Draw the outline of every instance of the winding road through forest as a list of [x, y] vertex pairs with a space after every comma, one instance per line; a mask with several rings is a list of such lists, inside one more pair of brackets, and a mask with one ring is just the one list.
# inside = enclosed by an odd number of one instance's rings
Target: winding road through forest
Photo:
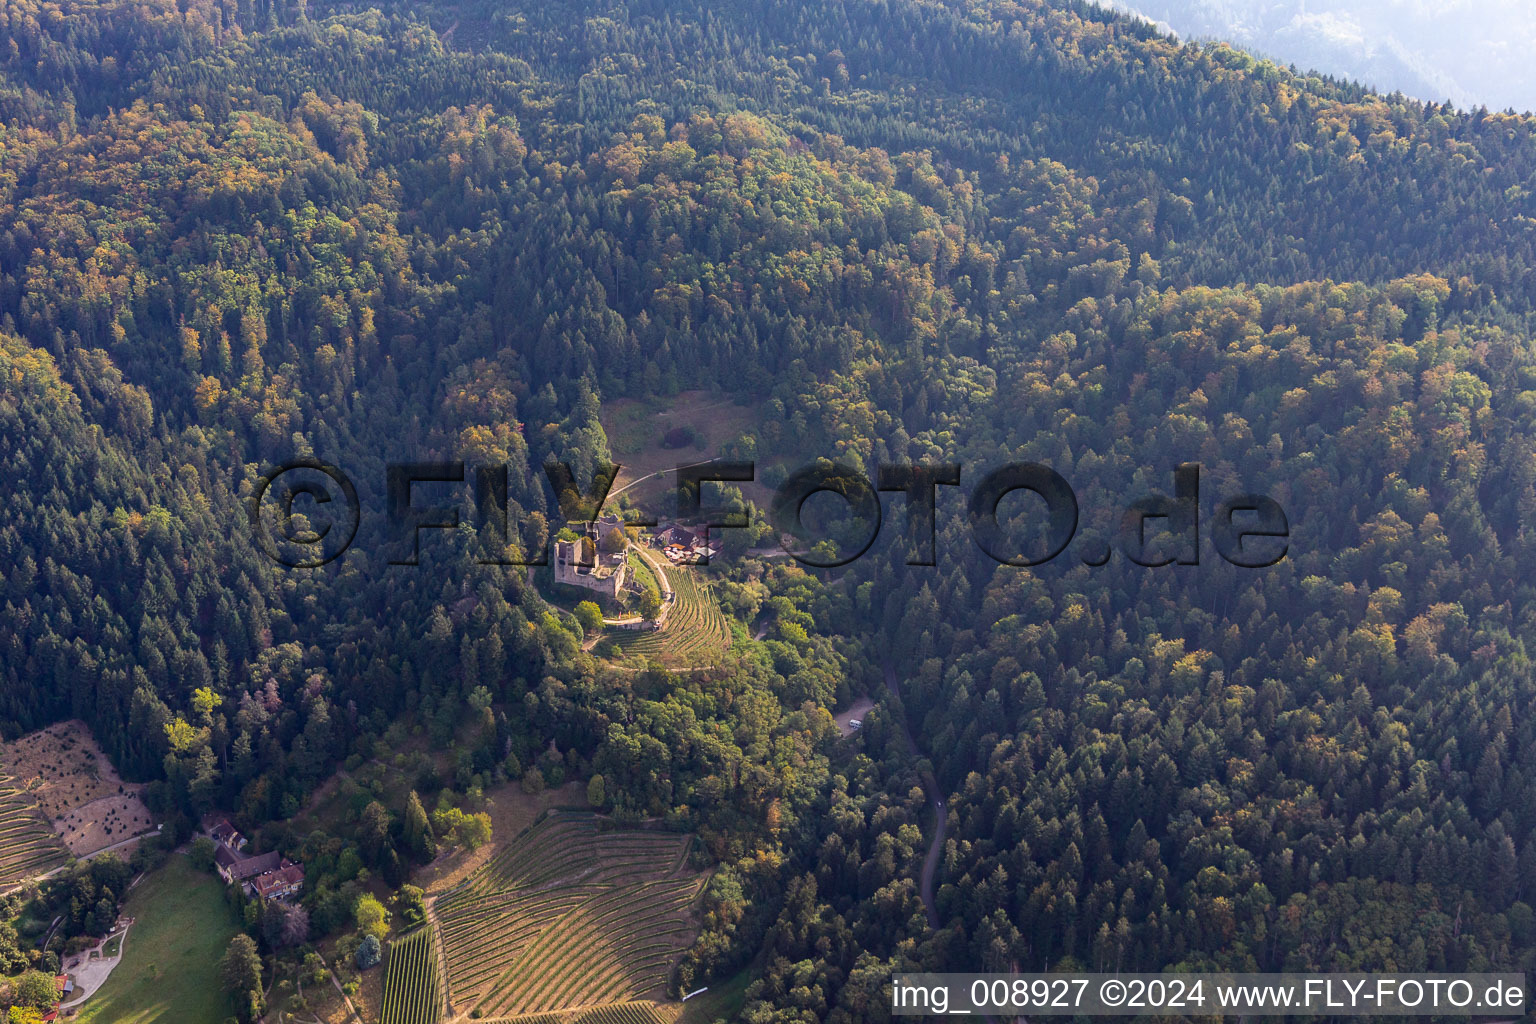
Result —
[[[937, 779], [931, 770], [926, 769], [921, 772], [922, 781], [935, 815], [935, 828], [925, 858], [919, 881], [919, 891], [930, 927], [936, 931], [941, 927], [935, 899], [935, 878], [947, 831], [948, 810], [941, 796]], [[903, 728], [908, 747], [914, 758], [924, 757], [917, 746], [904, 705]], [[884, 667], [885, 683], [894, 693], [900, 694], [899, 680], [893, 667], [887, 662]]]
[[[939, 783], [930, 768], [921, 772], [922, 781], [935, 815], [935, 828], [925, 858], [919, 881], [919, 892], [930, 928], [937, 932], [941, 926], [935, 900], [935, 877], [947, 833], [948, 809], [940, 794]], [[903, 697], [903, 729], [909, 750], [915, 758], [925, 757], [916, 745]], [[887, 662], [884, 666], [884, 676], [887, 687], [900, 696], [899, 679], [893, 667]], [[994, 1016], [985, 1013], [981, 1018], [987, 1024], [999, 1024]], [[1027, 1017], [1019, 1016], [1011, 1019], [1017, 1024], [1030, 1024]]]
[[[919, 881], [919, 892], [930, 928], [937, 932], [941, 926], [935, 900], [935, 877], [947, 833], [948, 809], [940, 794], [939, 783], [930, 768], [921, 772], [922, 781], [935, 815], [935, 828], [925, 858]], [[903, 729], [909, 750], [915, 758], [925, 757], [916, 745], [903, 697]], [[893, 667], [888, 662], [883, 665], [886, 685], [893, 692], [900, 695], [900, 681]], [[984, 1024], [998, 1024], [997, 1018], [989, 1014], [982, 1014]], [[1010, 1019], [1016, 1024], [1029, 1024], [1028, 1017], [1018, 1016]]]

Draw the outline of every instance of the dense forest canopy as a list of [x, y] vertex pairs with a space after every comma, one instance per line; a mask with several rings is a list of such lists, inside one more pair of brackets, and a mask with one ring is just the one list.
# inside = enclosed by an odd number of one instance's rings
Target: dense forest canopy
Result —
[[[1529, 657], [1536, 492], [1536, 120], [1410, 101], [1278, 67], [1224, 46], [1183, 46], [1099, 8], [1054, 0], [346, 4], [297, 0], [2, 0], [0, 31], [0, 487], [0, 729], [15, 735], [68, 716], [86, 719], [120, 768], [184, 825], [217, 806], [305, 856], [315, 929], [341, 923], [331, 896], [368, 862], [402, 882], [413, 852], [376, 837], [363, 858], [286, 826], [324, 778], [419, 729], [457, 760], [448, 788], [463, 793], [524, 773], [605, 777], [610, 810], [698, 831], [715, 863], [700, 939], [678, 972], [683, 990], [758, 963], [745, 1014], [752, 1021], [881, 1018], [891, 969], [1130, 968], [1524, 969], [1536, 954], [1536, 682]], [[966, 485], [1008, 461], [1040, 461], [1072, 481], [1092, 543], [1111, 537], [1127, 496], [1171, 491], [1178, 462], [1202, 464], [1202, 502], [1263, 490], [1287, 510], [1291, 553], [1278, 567], [1084, 565], [1077, 551], [1037, 571], [999, 565], [977, 552], [945, 490], [937, 567], [910, 567], [893, 541], [834, 575], [759, 564], [714, 567], [728, 611], [767, 630], [711, 672], [620, 671], [583, 648], [581, 626], [549, 606], [522, 573], [477, 564], [470, 516], [456, 535], [424, 538], [421, 568], [392, 568], [378, 517], [343, 558], [321, 569], [281, 570], [252, 543], [244, 507], [267, 465], [309, 456], [347, 467], [367, 508], [383, 508], [386, 462], [443, 458], [509, 465], [511, 513], [537, 542], [562, 524], [539, 467], [559, 458], [583, 481], [612, 459], [603, 403], [717, 389], [764, 408], [727, 454], [761, 461], [962, 462]], [[931, 767], [951, 806], [931, 929], [915, 881], [925, 850], [923, 771]], [[827, 713], [861, 692], [880, 698], [857, 739], [841, 742]]]

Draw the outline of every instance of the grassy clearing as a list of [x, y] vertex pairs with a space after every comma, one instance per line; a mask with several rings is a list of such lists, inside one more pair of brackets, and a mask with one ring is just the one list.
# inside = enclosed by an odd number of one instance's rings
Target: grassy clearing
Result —
[[[275, 979], [269, 979], [267, 1024], [360, 1024], [347, 1006], [346, 999], [333, 983], [330, 973], [317, 980], [302, 962], [291, 958], [283, 960]], [[356, 971], [350, 962], [338, 957], [336, 940], [321, 941], [315, 948], [342, 984], [355, 980], [362, 981], [362, 988], [352, 997], [366, 1022], [379, 1021], [382, 1010], [382, 981], [386, 968], [381, 966], [362, 972]], [[372, 977], [379, 980], [372, 987], [374, 997], [371, 1004], [365, 1004], [364, 997]]]
[[[618, 399], [603, 403], [600, 417], [615, 459], [626, 467], [619, 484], [650, 472], [673, 469], [681, 456], [683, 462], [712, 457], [721, 446], [739, 436], [757, 421], [760, 403], [738, 404], [734, 396], [693, 389], [665, 399]], [[665, 433], [672, 428], [685, 428], [694, 432], [704, 447], [690, 444], [680, 448], [665, 448], [663, 441]]]
[[710, 986], [708, 991], [685, 1002], [675, 1024], [710, 1024], [719, 1019], [734, 1020], [746, 1004], [746, 991], [754, 977], [754, 971], [750, 968], [730, 978]]
[[543, 812], [560, 807], [586, 807], [585, 784], [575, 779], [560, 787], [547, 789], [534, 795], [524, 793], [519, 782], [510, 782], [487, 791], [484, 809], [492, 817], [494, 842], [471, 852], [459, 850], [439, 859], [416, 875], [416, 883], [431, 893], [445, 892], [457, 887], [497, 855], [499, 849], [533, 824]]
[[102, 988], [87, 1001], [76, 1020], [81, 1024], [188, 1024], [195, 1021], [216, 1024], [231, 1015], [232, 1009], [219, 984], [218, 964], [238, 928], [215, 877], [195, 871], [184, 856], [174, 855], [164, 867], [141, 880], [128, 896], [123, 912], [136, 920], [127, 935], [124, 958]]
[[659, 597], [661, 593], [659, 584], [652, 570], [645, 560], [631, 548], [628, 559], [630, 570], [643, 588], [647, 588], [655, 592]]
[[[674, 511], [671, 501], [675, 485], [673, 473], [676, 467], [720, 456], [723, 446], [754, 428], [761, 414], [759, 402], [740, 406], [733, 397], [704, 391], [686, 391], [667, 399], [620, 399], [603, 403], [600, 417], [614, 459], [622, 468], [613, 490], [635, 486], [624, 493], [640, 504], [656, 503], [657, 510], [670, 514]], [[701, 440], [676, 449], [664, 447], [664, 434], [671, 428], [688, 428]]]
[[35, 802], [43, 818], [57, 830], [69, 852], [81, 857], [154, 829], [154, 818], [141, 798], [143, 787], [123, 782], [83, 721], [73, 720], [50, 726], [0, 746], [0, 763], [16, 778], [13, 784]]

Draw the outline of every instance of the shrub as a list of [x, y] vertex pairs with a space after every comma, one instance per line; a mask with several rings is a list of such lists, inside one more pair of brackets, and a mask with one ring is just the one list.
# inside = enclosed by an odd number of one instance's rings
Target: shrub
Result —
[[[354, 957], [354, 961], [359, 970], [368, 970], [378, 965], [382, 959], [382, 945], [380, 941], [375, 935], [370, 934], [365, 937], [358, 947]], [[355, 981], [348, 983], [355, 985]]]
[[216, 846], [213, 840], [206, 836], [199, 836], [192, 842], [189, 852], [189, 859], [196, 870], [204, 872], [212, 872], [215, 865]]
[[690, 427], [685, 425], [672, 428], [666, 431], [663, 437], [663, 447], [670, 449], [676, 449], [688, 446], [695, 442], [695, 431]]
[[538, 767], [530, 768], [523, 776], [521, 783], [523, 791], [528, 794], [533, 795], [540, 793], [545, 789], [545, 778], [543, 773]]
[[390, 914], [379, 900], [370, 894], [364, 894], [358, 898], [354, 908], [354, 913], [357, 925], [364, 934], [380, 940], [389, 930]]
[[56, 990], [54, 978], [34, 970], [23, 973], [15, 984], [15, 1002], [20, 1005], [35, 1007], [42, 1009], [51, 1009], [56, 997]]
[[603, 625], [603, 617], [601, 609], [594, 601], [582, 601], [575, 607], [575, 614], [586, 635], [591, 635], [601, 630]]

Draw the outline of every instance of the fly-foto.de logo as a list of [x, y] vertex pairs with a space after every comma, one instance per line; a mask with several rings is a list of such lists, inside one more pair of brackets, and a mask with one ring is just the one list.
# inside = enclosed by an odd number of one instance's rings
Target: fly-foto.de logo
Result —
[[[862, 470], [822, 461], [791, 472], [775, 490], [766, 516], [782, 549], [802, 564], [822, 569], [847, 565], [867, 552], [880, 534], [884, 514], [880, 492], [893, 494], [904, 503], [907, 565], [936, 566], [939, 488], [961, 487], [962, 466], [948, 463], [880, 464], [873, 482]], [[523, 544], [510, 514], [507, 465], [466, 466], [464, 462], [400, 462], [385, 466], [385, 513], [391, 565], [417, 565], [422, 530], [458, 530], [465, 505], [471, 511], [481, 549], [480, 564], [513, 566], [548, 565], [548, 543]], [[292, 568], [318, 568], [342, 555], [357, 538], [363, 511], [356, 486], [338, 467], [315, 459], [298, 459], [272, 467], [259, 479], [247, 506], [256, 544], [274, 561]], [[1046, 465], [1024, 461], [990, 469], [969, 492], [965, 514], [974, 543], [1000, 565], [1037, 567], [1059, 558], [1078, 535], [1080, 506], [1069, 481]], [[1152, 494], [1130, 501], [1121, 513], [1114, 543], [1132, 563], [1146, 567], [1199, 564], [1202, 542], [1199, 463], [1181, 463], [1175, 469], [1173, 495]], [[1290, 523], [1280, 504], [1264, 494], [1244, 493], [1220, 499], [1206, 521], [1210, 543], [1221, 558], [1234, 566], [1257, 569], [1277, 565], [1289, 551]], [[752, 461], [714, 460], [675, 469], [676, 517], [704, 533], [750, 527], [748, 514], [703, 504], [704, 485], [754, 483], [757, 469]], [[584, 492], [569, 464], [549, 462], [543, 472], [567, 523], [592, 525], [599, 517], [621, 465], [598, 463]], [[821, 494], [835, 495], [845, 508], [834, 528], [807, 514], [808, 503]], [[1104, 566], [1113, 554], [1109, 541], [1082, 544], [1075, 556], [1088, 566]], [[1030, 515], [1000, 513], [1007, 499], [1018, 494], [1034, 496]], [[467, 482], [474, 486], [467, 500], [426, 504], [424, 496], [435, 488], [439, 500]], [[1012, 526], [1029, 519], [1031, 541], [1020, 543]], [[657, 527], [656, 519], [630, 516], [628, 526]]]

